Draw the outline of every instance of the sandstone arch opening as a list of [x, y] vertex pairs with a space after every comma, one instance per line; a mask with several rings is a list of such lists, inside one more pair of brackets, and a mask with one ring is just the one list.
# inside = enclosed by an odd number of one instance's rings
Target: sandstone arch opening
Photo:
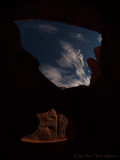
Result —
[[23, 48], [24, 48], [35, 57], [37, 58], [40, 63], [40, 65], [39, 70], [51, 81], [57, 86], [60, 87], [64, 87], [68, 88], [80, 85], [84, 85], [88, 86], [90, 83], [91, 72], [87, 64], [87, 60], [89, 57], [94, 58], [93, 50], [96, 46], [100, 46], [101, 45], [101, 41], [102, 39], [100, 34], [96, 32], [84, 28], [57, 22], [49, 21], [31, 20], [27, 20], [25, 21], [20, 21], [16, 23], [18, 26], [21, 32], [21, 39]]
[[[40, 64], [39, 70], [51, 81], [57, 86], [63, 89], [77, 86], [84, 85], [88, 86], [90, 84], [90, 80], [91, 72], [87, 64], [88, 57], [95, 58], [93, 51], [94, 47], [101, 45], [102, 38], [100, 34], [96, 32], [83, 28], [75, 26], [57, 22], [49, 21], [31, 20], [27, 20], [23, 21], [16, 22], [21, 34], [22, 47], [28, 51], [36, 58], [37, 58]], [[43, 143], [58, 142], [62, 141], [67, 140], [65, 132], [69, 119], [65, 116], [56, 112], [53, 108], [52, 110], [48, 111], [49, 112], [37, 114], [37, 116], [40, 121], [38, 128], [31, 134], [23, 137], [21, 140], [26, 142], [37, 143]]]

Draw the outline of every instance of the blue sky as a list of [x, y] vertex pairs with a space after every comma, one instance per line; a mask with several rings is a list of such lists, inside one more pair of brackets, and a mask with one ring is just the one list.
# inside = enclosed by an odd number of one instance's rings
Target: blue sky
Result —
[[37, 58], [40, 63], [40, 65], [39, 69], [45, 76], [59, 87], [63, 86], [68, 88], [71, 87], [81, 85], [89, 85], [91, 73], [87, 65], [86, 61], [88, 57], [94, 58], [93, 50], [96, 46], [100, 46], [101, 45], [101, 41], [102, 39], [100, 34], [96, 32], [83, 28], [75, 26], [57, 22], [50, 21], [30, 20], [26, 20], [28, 21], [23, 21], [17, 22], [17, 24], [20, 30], [21, 34], [21, 39], [23, 48], [24, 48], [35, 57]]

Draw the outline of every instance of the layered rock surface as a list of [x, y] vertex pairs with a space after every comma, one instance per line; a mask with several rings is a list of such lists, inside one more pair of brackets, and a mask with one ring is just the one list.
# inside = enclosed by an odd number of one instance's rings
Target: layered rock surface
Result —
[[35, 142], [43, 141], [44, 144], [44, 141], [55, 141], [59, 140], [64, 139], [66, 138], [66, 134], [65, 133], [66, 127], [68, 123], [68, 119], [63, 115], [61, 114], [57, 114], [55, 110], [53, 109], [45, 113], [43, 113], [37, 114], [37, 116], [40, 121], [39, 125], [38, 126], [37, 130], [35, 130], [32, 134], [22, 137], [22, 140], [25, 141], [29, 140], [30, 142], [30, 140]]

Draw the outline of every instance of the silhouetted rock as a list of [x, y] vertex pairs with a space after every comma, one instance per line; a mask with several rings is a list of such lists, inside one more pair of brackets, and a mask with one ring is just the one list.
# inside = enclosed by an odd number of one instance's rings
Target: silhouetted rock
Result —
[[[107, 3], [100, 1], [99, 6], [97, 1], [86, 3], [80, 0], [69, 1], [59, 0], [43, 1], [45, 0], [32, 0], [28, 1], [7, 1], [1, 1], [1, 6], [0, 37], [0, 94], [1, 98], [0, 103], [0, 145], [1, 155], [7, 155], [9, 153], [8, 157], [18, 159], [34, 159], [38, 157], [44, 157], [58, 159], [69, 159], [67, 155], [71, 158], [75, 152], [81, 153], [85, 153], [89, 152], [94, 153], [102, 152], [113, 153], [119, 153], [119, 148], [117, 147], [120, 142], [119, 134], [120, 136], [120, 110], [119, 106], [120, 92], [120, 40], [119, 36], [120, 31], [119, 14], [119, 5], [115, 2], [109, 1], [109, 4], [112, 3], [112, 7]], [[62, 90], [58, 88], [39, 72], [38, 68], [39, 64], [37, 60], [21, 47], [19, 30], [14, 22], [18, 20], [25, 20], [28, 19], [33, 19], [52, 20], [87, 28], [98, 32], [102, 34], [102, 40], [100, 54], [100, 58], [98, 52], [96, 55], [96, 61], [89, 59], [89, 65], [94, 73], [91, 79], [93, 85], [89, 86], [90, 87], [82, 86]], [[59, 113], [67, 116], [72, 121], [74, 121], [79, 131], [78, 140], [69, 144], [61, 143], [50, 145], [32, 146], [21, 143], [25, 147], [18, 148], [19, 141], [21, 136], [32, 133], [38, 126], [39, 122], [35, 115], [38, 113], [46, 112], [53, 107]], [[100, 76], [102, 72], [102, 81], [100, 81]], [[63, 156], [67, 153], [66, 157]], [[16, 143], [14, 147], [13, 143]], [[21, 148], [25, 148], [22, 151]]]
[[[55, 97], [59, 92], [60, 89], [47, 79], [39, 70], [39, 61], [24, 49], [22, 47], [20, 39], [20, 33], [15, 23], [9, 22], [11, 23], [6, 23], [0, 26], [2, 32], [0, 35], [0, 40], [1, 44], [0, 48], [2, 52], [0, 63], [1, 67], [0, 68], [1, 79], [0, 80], [0, 90], [2, 99], [1, 100], [1, 111], [0, 122], [2, 126], [5, 126], [3, 130], [2, 130], [6, 135], [3, 134], [3, 139], [14, 140], [18, 139], [24, 135], [31, 133], [38, 127], [39, 121], [37, 117], [36, 118], [36, 113], [41, 112], [45, 112], [51, 109], [52, 104], [53, 105]], [[5, 115], [7, 115], [6, 117], [5, 119]]]
[[94, 52], [96, 59], [97, 63], [100, 64], [100, 56], [101, 50], [101, 46], [96, 47], [94, 48]]
[[96, 84], [98, 89], [100, 84], [101, 86], [103, 77], [101, 70], [100, 63], [100, 46], [95, 48], [94, 47], [94, 52], [96, 59], [96, 60], [92, 58], [88, 58], [87, 61], [87, 63], [92, 73], [91, 76], [90, 83], [90, 87], [91, 85], [96, 86]]

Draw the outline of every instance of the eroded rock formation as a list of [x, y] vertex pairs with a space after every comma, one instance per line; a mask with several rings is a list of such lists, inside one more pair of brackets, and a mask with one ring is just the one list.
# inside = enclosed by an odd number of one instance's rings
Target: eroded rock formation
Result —
[[95, 48], [94, 47], [94, 52], [96, 59], [96, 60], [92, 58], [88, 58], [87, 61], [87, 63], [92, 73], [91, 76], [90, 82], [90, 86], [96, 86], [96, 84], [98, 89], [99, 87], [102, 83], [103, 77], [100, 64], [100, 46]]
[[[45, 0], [32, 0], [28, 1], [9, 1], [11, 2], [2, 1], [0, 6], [2, 13], [0, 14], [1, 18], [0, 27], [0, 76], [1, 74], [0, 83], [0, 93], [1, 97], [0, 106], [0, 124], [1, 128], [0, 137], [0, 147], [1, 153], [5, 155], [9, 152], [11, 157], [16, 157], [17, 160], [20, 155], [22, 160], [25, 156], [33, 159], [35, 156], [35, 152], [39, 157], [42, 153], [41, 150], [44, 151], [44, 155], [50, 150], [51, 156], [53, 152], [53, 156], [59, 158], [60, 154], [57, 150], [59, 150], [59, 143], [53, 148], [50, 147], [46, 148], [41, 147], [32, 148], [32, 152], [25, 152], [30, 149], [26, 147], [23, 155], [21, 149], [19, 154], [16, 147], [19, 143], [19, 138], [24, 135], [29, 134], [34, 131], [39, 123], [35, 116], [39, 112], [45, 112], [49, 110], [53, 107], [59, 113], [66, 115], [78, 126], [80, 140], [67, 144], [67, 148], [64, 148], [64, 144], [61, 144], [63, 153], [67, 150], [67, 156], [76, 151], [86, 153], [91, 151], [92, 153], [105, 152], [109, 153], [111, 152], [115, 152], [119, 153], [119, 148], [117, 147], [120, 142], [119, 136], [120, 134], [120, 111], [119, 107], [120, 91], [120, 48], [119, 27], [120, 29], [119, 20], [119, 8], [112, 1], [107, 3], [100, 1], [99, 6], [97, 2], [89, 2], [91, 5], [80, 0], [69, 1], [59, 0], [43, 1]], [[99, 59], [99, 52], [96, 56], [96, 61], [91, 59], [88, 60], [89, 65], [93, 73], [91, 81], [92, 84], [96, 84], [96, 79], [99, 85], [91, 85], [91, 87], [81, 86], [74, 88], [61, 90], [45, 78], [38, 70], [39, 65], [35, 58], [22, 48], [19, 31], [14, 22], [18, 20], [27, 20], [25, 19], [53, 20], [83, 27], [96, 31], [102, 34], [102, 41], [100, 55]], [[98, 77], [100, 72], [102, 72], [102, 84]], [[104, 92], [99, 92], [99, 86], [101, 86]], [[13, 141], [17, 144], [14, 148], [14, 154], [13, 151]], [[111, 12], [115, 6], [116, 6], [115, 12]], [[110, 2], [113, 5], [110, 7]], [[30, 156], [33, 152], [33, 157]]]
[[53, 108], [52, 110], [45, 113], [43, 113], [37, 114], [37, 116], [40, 121], [40, 122], [36, 131], [35, 130], [32, 134], [22, 137], [23, 142], [24, 141], [27, 141], [27, 139], [30, 143], [30, 141], [35, 143], [44, 142], [42, 143], [49, 141], [55, 141], [62, 140], [66, 139], [66, 132], [65, 132], [67, 124], [68, 124], [68, 120], [65, 116], [61, 114], [57, 114], [55, 110]]

